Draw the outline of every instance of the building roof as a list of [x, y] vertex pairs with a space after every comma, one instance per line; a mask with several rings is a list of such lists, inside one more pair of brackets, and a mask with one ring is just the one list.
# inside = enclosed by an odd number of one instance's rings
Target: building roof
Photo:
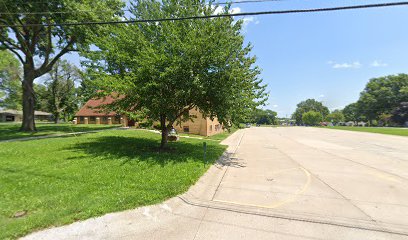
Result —
[[[2, 110], [1, 109], [0, 114], [3, 113], [4, 113], [12, 115], [23, 115], [23, 112], [18, 110], [10, 109], [5, 109], [7, 110]], [[34, 111], [34, 115], [41, 116], [50, 116], [53, 114], [45, 112], [41, 111]]]
[[110, 104], [116, 100], [116, 99], [111, 96], [107, 96], [99, 99], [91, 99], [74, 115], [77, 116], [113, 116], [117, 115], [117, 113], [112, 111], [108, 113], [104, 112], [100, 112], [103, 110], [99, 107], [101, 106]]

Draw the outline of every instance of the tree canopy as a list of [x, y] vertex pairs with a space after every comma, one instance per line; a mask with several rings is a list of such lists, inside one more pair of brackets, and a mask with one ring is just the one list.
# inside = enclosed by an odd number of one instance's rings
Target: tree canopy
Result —
[[0, 49], [7, 49], [14, 53], [17, 58], [21, 61], [23, 70], [22, 84], [23, 92], [23, 121], [21, 130], [28, 131], [35, 131], [34, 115], [35, 97], [35, 90], [33, 86], [34, 79], [38, 78], [51, 70], [56, 61], [69, 52], [89, 49], [91, 36], [105, 34], [103, 26], [91, 25], [93, 26], [73, 26], [59, 25], [59, 23], [69, 23], [118, 20], [122, 13], [121, 9], [125, 4], [120, 0], [105, 0], [101, 1], [85, 0], [37, 1], [39, 0], [2, 0], [2, 14], [0, 14]]
[[355, 103], [350, 104], [345, 107], [342, 112], [343, 112], [346, 121], [369, 121], [370, 123], [377, 122], [381, 122], [383, 125], [392, 124], [404, 125], [397, 116], [400, 110], [405, 108], [401, 104], [408, 101], [408, 74], [400, 74], [398, 75], [391, 75], [372, 79], [367, 83], [365, 88], [360, 94], [359, 100]]
[[18, 60], [14, 57], [12, 53], [6, 50], [0, 50], [0, 107], [8, 109], [12, 109], [21, 110], [22, 108], [21, 101], [22, 103], [21, 78], [21, 66]]
[[[173, 21], [117, 26], [110, 29], [112, 33], [108, 36], [95, 39], [95, 44], [100, 50], [90, 53], [83, 53], [89, 60], [88, 66], [93, 69], [93, 73], [98, 75], [99, 94], [103, 95], [115, 93], [120, 97], [108, 107], [132, 116], [144, 117], [161, 122], [162, 138], [161, 148], [167, 144], [167, 132], [176, 121], [185, 121], [191, 117], [188, 113], [190, 109], [197, 108], [206, 116], [212, 118], [216, 117], [226, 128], [232, 123], [239, 123], [251, 110], [264, 103], [266, 99], [265, 86], [259, 78], [260, 69], [254, 65], [256, 58], [250, 54], [252, 46], [244, 44], [244, 38], [242, 34], [242, 21], [235, 21], [231, 18], [202, 19], [183, 21]], [[180, 17], [196, 15], [213, 15], [216, 8], [210, 3], [200, 2], [192, 0], [175, 1], [152, 1], [142, 0], [132, 2], [132, 12], [136, 19]], [[229, 11], [231, 7], [225, 6], [225, 12]]]
[[358, 112], [365, 116], [369, 121], [378, 120], [382, 114], [389, 114], [403, 102], [408, 101], [408, 74], [400, 74], [398, 75], [392, 75], [376, 78], [371, 79], [367, 84], [364, 90], [361, 92], [359, 100], [357, 102]]
[[72, 117], [78, 109], [78, 104], [77, 90], [74, 83], [79, 82], [81, 76], [79, 69], [74, 66], [70, 64], [65, 60], [57, 61], [50, 73], [48, 78], [45, 83], [47, 90], [44, 97], [47, 102], [47, 108], [49, 112], [53, 114], [54, 120], [57, 124], [61, 117], [66, 121]]
[[277, 112], [267, 109], [266, 110], [262, 109], [255, 109], [251, 114], [248, 122], [259, 124], [267, 124], [265, 125], [277, 124], [277, 118], [276, 120]]
[[309, 111], [302, 114], [302, 122], [307, 125], [311, 126], [315, 126], [320, 124], [319, 123], [323, 120], [323, 117], [321, 113], [319, 112], [313, 111]]
[[391, 118], [391, 120], [400, 125], [403, 125], [407, 123], [408, 121], [408, 102], [401, 102], [399, 106], [393, 110]]
[[327, 115], [326, 117], [326, 121], [331, 122], [334, 124], [336, 124], [340, 122], [342, 122], [346, 119], [345, 118], [343, 114], [342, 111], [338, 110], [334, 110], [334, 111]]
[[322, 117], [325, 118], [329, 113], [329, 109], [320, 102], [315, 100], [316, 99], [308, 99], [304, 101], [303, 101], [298, 104], [296, 109], [292, 116], [293, 119], [295, 119], [297, 124], [304, 124], [303, 119], [302, 117], [304, 113], [311, 111], [313, 111], [321, 113]]

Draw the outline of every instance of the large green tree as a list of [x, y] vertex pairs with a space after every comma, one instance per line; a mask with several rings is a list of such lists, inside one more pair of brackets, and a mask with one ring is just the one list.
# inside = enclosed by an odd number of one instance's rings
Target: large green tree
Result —
[[393, 110], [391, 120], [395, 123], [408, 127], [408, 102], [401, 102], [399, 106]]
[[319, 112], [313, 111], [309, 111], [302, 114], [302, 122], [307, 125], [310, 126], [314, 126], [319, 125], [319, 124], [323, 119], [323, 117], [321, 113]]
[[[250, 54], [252, 48], [250, 44], [245, 45], [242, 33], [242, 21], [236, 21], [231, 17], [220, 18], [142, 23], [111, 28], [112, 34], [94, 40], [100, 51], [84, 55], [93, 60], [91, 65], [101, 81], [99, 95], [117, 93], [120, 97], [109, 108], [132, 115], [144, 116], [152, 120], [160, 122], [162, 134], [161, 148], [166, 148], [168, 131], [177, 121], [184, 121], [191, 118], [188, 113], [190, 109], [199, 108], [204, 115], [212, 118], [217, 117], [219, 121], [227, 127], [232, 123], [239, 123], [251, 110], [264, 103], [266, 99], [265, 86], [259, 78], [260, 69], [254, 65], [256, 58]], [[142, 0], [132, 3], [132, 12], [136, 19], [173, 18], [214, 14], [215, 9], [211, 2], [192, 0], [167, 0], [161, 1]], [[231, 7], [227, 6], [224, 11], [228, 12]]]
[[400, 74], [398, 75], [391, 75], [383, 77], [375, 78], [371, 79], [367, 84], [364, 90], [361, 92], [359, 100], [357, 102], [357, 111], [360, 115], [364, 115], [370, 122], [373, 120], [378, 120], [382, 114], [391, 114], [393, 110], [399, 106], [401, 102], [408, 102], [408, 74]]
[[302, 124], [304, 123], [302, 119], [303, 114], [310, 111], [320, 112], [324, 119], [329, 113], [329, 109], [320, 102], [315, 100], [316, 99], [308, 99], [304, 101], [303, 101], [298, 104], [296, 109], [292, 116], [293, 119], [295, 119], [297, 124]]
[[21, 79], [21, 69], [19, 61], [14, 57], [12, 53], [6, 50], [0, 50], [0, 106], [7, 109], [11, 109], [22, 110], [21, 100], [22, 102]]
[[344, 116], [344, 120], [347, 121], [360, 121], [364, 120], [364, 118], [359, 111], [357, 103], [352, 103], [348, 105], [342, 110], [342, 112]]
[[55, 123], [59, 123], [60, 119], [63, 118], [66, 122], [74, 115], [78, 108], [77, 102], [77, 91], [75, 85], [75, 83], [80, 81], [80, 70], [65, 60], [59, 60], [53, 67], [49, 74], [49, 77], [45, 83], [47, 89], [45, 99], [46, 97], [48, 111], [52, 113], [54, 118]]
[[267, 109], [266, 110], [262, 109], [255, 109], [251, 114], [250, 118], [251, 120], [250, 122], [258, 124], [265, 124], [269, 125], [273, 124], [277, 124], [276, 115], [277, 117], [277, 112]]
[[104, 27], [96, 25], [85, 26], [79, 25], [73, 25], [69, 26], [60, 24], [67, 23], [90, 22], [117, 20], [122, 13], [121, 10], [124, 4], [121, 0], [103, 0], [99, 1], [87, 0], [70, 0], [50, 1], [28, 0], [2, 0], [0, 5], [2, 10], [0, 16], [0, 49], [7, 49], [14, 53], [21, 62], [23, 66], [23, 76], [22, 80], [23, 98], [23, 121], [21, 130], [26, 131], [35, 131], [34, 115], [35, 97], [35, 91], [33, 87], [34, 80], [50, 71], [55, 63], [65, 54], [72, 51], [84, 50], [88, 49], [91, 43], [89, 40], [91, 35], [102, 35], [107, 33], [102, 31]]
[[334, 124], [336, 124], [340, 122], [342, 122], [346, 119], [345, 118], [342, 112], [343, 111], [338, 110], [334, 110], [334, 111], [327, 115], [325, 119], [327, 120], [325, 121], [332, 122]]

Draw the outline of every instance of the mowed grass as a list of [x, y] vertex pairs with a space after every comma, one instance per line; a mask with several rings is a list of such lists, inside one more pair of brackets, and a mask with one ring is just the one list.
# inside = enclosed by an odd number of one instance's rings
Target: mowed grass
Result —
[[[203, 158], [203, 140], [181, 138], [179, 142], [169, 143], [170, 150], [163, 152], [159, 152], [160, 135], [146, 131], [132, 130], [108, 130], [84, 135], [17, 142], [4, 142], [0, 144], [0, 239], [13, 239], [44, 228], [66, 224], [79, 220], [145, 205], [155, 204], [184, 192], [210, 167]], [[212, 163], [221, 156], [226, 148], [215, 141], [207, 141], [207, 162]], [[17, 212], [25, 216], [16, 217]]]
[[328, 129], [332, 129], [345, 130], [352, 131], [365, 132], [376, 133], [392, 135], [404, 136], [408, 136], [408, 128], [398, 128], [378, 127], [357, 127], [339, 126], [336, 126], [332, 127], [327, 127]]
[[21, 127], [21, 123], [17, 124], [18, 123], [0, 123], [0, 140], [7, 140], [11, 139], [31, 137], [48, 135], [57, 134], [77, 132], [81, 132], [106, 129], [117, 127], [121, 125], [99, 125], [93, 124], [85, 125], [81, 124], [77, 125], [67, 123], [63, 124], [44, 123], [40, 123], [36, 124], [37, 132], [31, 133], [24, 132], [20, 132], [19, 129]]

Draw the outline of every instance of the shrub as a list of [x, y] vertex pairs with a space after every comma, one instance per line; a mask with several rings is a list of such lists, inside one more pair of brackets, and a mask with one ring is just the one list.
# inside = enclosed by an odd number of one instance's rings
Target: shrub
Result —
[[320, 112], [310, 111], [305, 113], [302, 116], [302, 121], [307, 125], [314, 126], [319, 125], [323, 118], [322, 114]]

